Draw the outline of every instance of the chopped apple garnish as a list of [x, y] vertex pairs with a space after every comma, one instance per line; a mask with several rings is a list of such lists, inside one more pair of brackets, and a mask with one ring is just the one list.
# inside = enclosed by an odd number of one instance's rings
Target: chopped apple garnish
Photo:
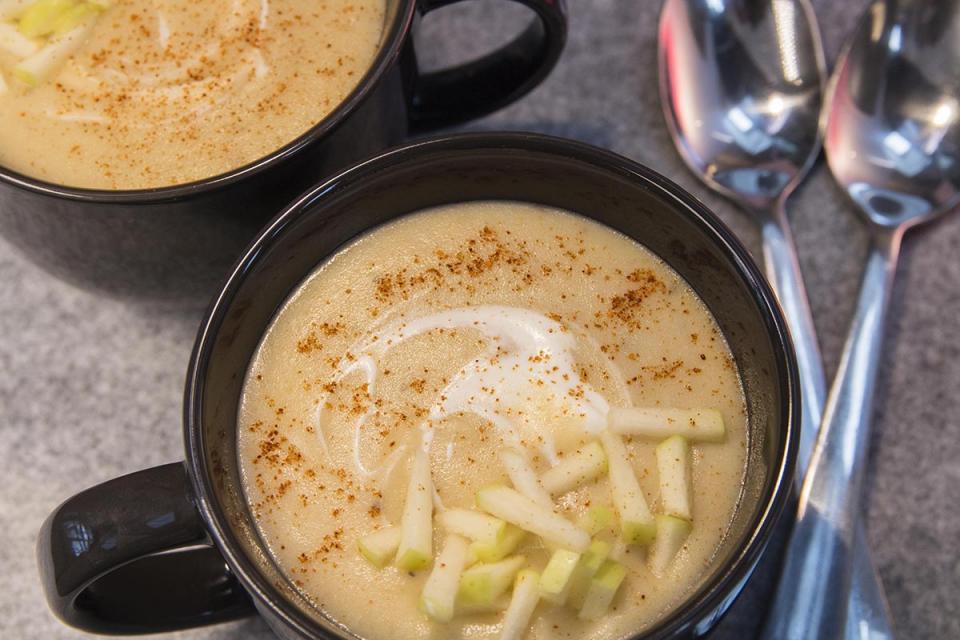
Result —
[[544, 489], [524, 454], [518, 450], [510, 448], [500, 451], [500, 458], [514, 487], [523, 495], [543, 506], [552, 509], [553, 503], [548, 492]]
[[25, 58], [32, 55], [38, 51], [39, 45], [34, 41], [20, 33], [13, 25], [4, 22], [0, 22], [0, 49], [5, 51], [18, 58]]
[[11, 20], [19, 18], [29, 7], [35, 0], [0, 0], [0, 20]]
[[507, 524], [505, 532], [495, 544], [476, 542], [470, 544], [468, 556], [468, 565], [477, 562], [497, 562], [514, 552], [526, 536], [526, 531], [511, 524]]
[[626, 575], [626, 570], [622, 565], [608, 560], [602, 564], [591, 581], [578, 616], [582, 620], [594, 621], [602, 618], [607, 612], [611, 603]]
[[375, 531], [361, 538], [358, 543], [360, 553], [372, 564], [378, 568], [382, 568], [391, 562], [395, 556], [400, 543], [401, 531], [399, 527], [389, 527]]
[[563, 605], [566, 601], [571, 586], [574, 573], [581, 556], [577, 553], [563, 549], [558, 549], [552, 555], [540, 578], [539, 584], [541, 596], [544, 600], [556, 605]]
[[570, 606], [576, 609], [582, 608], [592, 580], [603, 563], [610, 557], [612, 546], [607, 542], [600, 540], [594, 540], [586, 552], [582, 555], [573, 575], [567, 601]]
[[612, 528], [615, 521], [615, 513], [610, 507], [602, 506], [592, 506], [587, 511], [582, 514], [578, 520], [578, 526], [584, 529], [594, 536], [601, 532]]
[[439, 521], [446, 531], [457, 534], [488, 546], [495, 546], [505, 534], [508, 526], [506, 522], [484, 513], [465, 509], [449, 509], [438, 516]]
[[455, 601], [467, 554], [468, 542], [463, 538], [454, 534], [446, 536], [443, 548], [435, 561], [433, 569], [424, 586], [420, 600], [420, 609], [431, 618], [439, 622], [449, 622], [454, 616]]
[[672, 560], [683, 546], [691, 530], [691, 523], [687, 520], [668, 515], [657, 514], [656, 518], [657, 528], [657, 536], [649, 550], [648, 561], [651, 572], [658, 577], [663, 576]]
[[497, 562], [476, 565], [464, 571], [461, 575], [457, 592], [457, 599], [464, 607], [491, 605], [509, 588], [517, 573], [526, 563], [526, 558], [522, 556], [514, 556]]
[[14, 74], [19, 80], [32, 87], [36, 86], [41, 82], [72, 55], [82, 44], [92, 25], [91, 21], [80, 26], [62, 35], [51, 38], [47, 45], [15, 66]]
[[477, 495], [477, 503], [480, 508], [497, 517], [539, 536], [549, 543], [577, 552], [585, 551], [590, 543], [590, 537], [588, 533], [577, 527], [562, 516], [537, 503], [513, 489], [502, 485], [491, 485], [480, 490]]
[[540, 483], [546, 491], [553, 495], [561, 495], [570, 491], [597, 478], [607, 470], [607, 460], [603, 449], [597, 441], [593, 441], [575, 453], [566, 457], [542, 475], [540, 479]]
[[0, 22], [0, 47], [21, 59], [13, 70], [13, 75], [30, 87], [37, 86], [57, 69], [83, 44], [97, 17], [105, 9], [100, 3], [81, 0], [37, 0], [25, 3], [0, 0], [0, 20], [17, 17], [17, 27], [8, 22]]
[[61, 34], [65, 33], [95, 17], [104, 10], [98, 5], [90, 2], [83, 2], [76, 4], [56, 18], [53, 27], [53, 33], [57, 34]]
[[614, 560], [623, 564], [627, 564], [625, 560], [630, 551], [630, 546], [625, 543], [622, 539], [617, 538], [614, 542], [609, 556], [611, 560]]
[[512, 597], [503, 621], [500, 640], [522, 640], [529, 626], [532, 615], [539, 601], [540, 596], [539, 585], [540, 577], [535, 570], [525, 569], [518, 573], [514, 584]]
[[606, 430], [600, 434], [601, 441], [607, 454], [612, 496], [615, 509], [619, 515], [622, 539], [629, 544], [649, 544], [656, 535], [656, 524], [627, 454], [626, 448], [619, 436]]
[[691, 520], [692, 516], [690, 452], [686, 439], [680, 436], [672, 436], [656, 446], [656, 456], [658, 468], [661, 505], [661, 509], [665, 514]]
[[694, 410], [628, 407], [630, 408], [612, 407], [608, 414], [608, 428], [615, 433], [641, 436], [660, 439], [679, 434], [691, 441], [708, 442], [719, 442], [724, 439], [725, 431], [722, 415], [717, 410]]
[[56, 30], [55, 26], [58, 19], [73, 8], [77, 3], [73, 0], [35, 0], [20, 16], [18, 26], [21, 33], [30, 38], [35, 38], [50, 35]]
[[422, 569], [430, 564], [432, 557], [432, 532], [433, 488], [429, 458], [423, 447], [418, 447], [415, 453], [401, 521], [401, 537], [396, 559], [396, 565], [403, 570], [412, 571]]

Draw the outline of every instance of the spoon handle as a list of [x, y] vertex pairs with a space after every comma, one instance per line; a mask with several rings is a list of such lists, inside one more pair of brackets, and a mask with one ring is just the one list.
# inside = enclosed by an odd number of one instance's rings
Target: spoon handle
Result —
[[789, 543], [777, 593], [764, 632], [765, 637], [789, 640], [844, 637], [848, 599], [841, 595], [849, 592], [852, 580], [852, 564], [869, 435], [870, 418], [878, 365], [880, 360], [884, 326], [899, 251], [901, 231], [883, 230], [876, 233], [867, 261], [857, 304], [836, 377], [827, 400], [824, 418], [800, 497], [797, 521]]
[[796, 353], [801, 387], [802, 419], [797, 461], [798, 469], [807, 469], [816, 440], [826, 394], [826, 383], [814, 324], [795, 246], [781, 198], [769, 214], [762, 217], [762, 238], [763, 256], [767, 275], [784, 312]]
[[846, 631], [845, 640], [894, 640], [894, 634], [891, 621], [892, 617], [883, 588], [872, 559], [861, 513], [855, 532], [849, 607], [847, 611]]
[[[767, 275], [784, 310], [796, 349], [802, 390], [803, 414], [796, 480], [798, 493], [810, 460], [820, 425], [826, 393], [825, 378], [814, 325], [795, 246], [781, 199], [769, 214], [760, 218], [765, 221], [762, 227], [763, 253]], [[851, 585], [846, 633], [843, 637], [847, 640], [885, 640], [893, 638], [886, 602], [873, 566], [863, 525], [860, 521], [856, 528], [853, 563], [853, 581]]]

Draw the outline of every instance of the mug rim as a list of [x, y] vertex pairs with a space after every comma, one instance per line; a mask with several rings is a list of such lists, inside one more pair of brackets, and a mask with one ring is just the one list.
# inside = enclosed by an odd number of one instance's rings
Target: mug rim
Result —
[[377, 53], [359, 82], [336, 107], [308, 129], [278, 148], [247, 163], [224, 172], [184, 183], [158, 187], [131, 189], [110, 189], [75, 187], [32, 177], [0, 164], [0, 182], [32, 192], [67, 200], [98, 203], [154, 204], [193, 197], [221, 189], [257, 175], [295, 155], [336, 128], [362, 104], [397, 60], [412, 27], [416, 5], [415, 0], [398, 0], [398, 10], [390, 25], [386, 23]]
[[679, 607], [637, 637], [648, 640], [675, 637], [677, 633], [688, 632], [708, 613], [715, 610], [750, 577], [788, 500], [797, 451], [800, 424], [799, 381], [795, 355], [783, 315], [773, 291], [743, 244], [715, 214], [680, 186], [650, 168], [618, 154], [582, 142], [535, 133], [480, 133], [445, 134], [395, 147], [356, 164], [323, 181], [292, 202], [263, 229], [236, 263], [208, 309], [199, 330], [188, 368], [184, 412], [184, 436], [186, 447], [186, 464], [197, 507], [214, 544], [244, 588], [258, 601], [267, 605], [273, 615], [305, 637], [326, 638], [319, 623], [292, 605], [240, 549], [230, 544], [225, 533], [230, 528], [228, 522], [217, 514], [212, 488], [212, 474], [206, 459], [202, 420], [204, 380], [212, 358], [212, 349], [239, 289], [268, 246], [292, 224], [308, 213], [318, 200], [366, 178], [373, 170], [381, 174], [420, 156], [452, 151], [513, 150], [570, 158], [584, 164], [643, 182], [669, 201], [672, 209], [686, 212], [722, 250], [763, 315], [775, 356], [785, 367], [777, 377], [783, 400], [780, 407], [783, 437], [776, 468], [771, 471], [771, 491], [765, 495], [746, 536], [728, 561], [695, 591], [693, 598], [682, 602]]

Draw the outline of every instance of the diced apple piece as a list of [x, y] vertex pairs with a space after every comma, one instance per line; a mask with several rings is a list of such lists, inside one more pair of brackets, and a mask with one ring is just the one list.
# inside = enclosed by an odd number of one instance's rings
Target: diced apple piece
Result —
[[511, 524], [507, 524], [505, 532], [494, 545], [477, 542], [471, 543], [468, 555], [468, 564], [478, 561], [483, 562], [496, 562], [513, 553], [526, 536], [526, 531]]
[[578, 526], [586, 530], [592, 535], [596, 535], [601, 532], [613, 528], [615, 517], [614, 511], [610, 507], [602, 506], [592, 506], [578, 518]]
[[621, 524], [621, 534], [625, 540], [630, 544], [643, 545], [648, 545], [654, 540], [656, 533], [655, 523], [649, 523], [638, 520], [629, 520]]
[[579, 610], [583, 605], [592, 580], [601, 566], [610, 557], [612, 546], [607, 542], [600, 540], [594, 540], [586, 552], [582, 555], [572, 578], [567, 601], [570, 606]]
[[500, 458], [515, 489], [528, 498], [541, 505], [553, 509], [553, 502], [548, 492], [544, 489], [524, 454], [518, 450], [510, 448], [500, 451]]
[[657, 528], [657, 536], [649, 551], [648, 561], [651, 572], [658, 577], [662, 577], [673, 559], [682, 547], [691, 530], [691, 523], [687, 520], [668, 515], [657, 514], [656, 518]]
[[600, 435], [601, 441], [607, 454], [613, 502], [620, 519], [622, 540], [630, 544], [649, 544], [656, 534], [655, 522], [627, 454], [626, 448], [619, 436], [605, 429]]
[[36, 0], [21, 15], [18, 23], [18, 27], [21, 33], [30, 38], [42, 37], [53, 33], [58, 19], [76, 5], [75, 0]]
[[540, 592], [543, 599], [556, 605], [561, 606], [565, 603], [571, 586], [574, 573], [580, 558], [580, 554], [563, 549], [557, 549], [552, 555], [540, 578]]
[[75, 5], [60, 15], [53, 24], [53, 32], [57, 34], [63, 34], [84, 23], [95, 18], [102, 12], [102, 8], [96, 4], [89, 2], [84, 2]]
[[5, 51], [18, 58], [25, 58], [30, 56], [37, 52], [39, 48], [37, 42], [28, 38], [18, 31], [17, 28], [8, 23], [0, 22], [0, 49]]
[[690, 453], [689, 446], [686, 439], [681, 436], [672, 436], [656, 446], [656, 456], [658, 469], [661, 505], [662, 510], [665, 514], [692, 520], [692, 487]]
[[532, 615], [540, 599], [539, 583], [540, 577], [535, 570], [526, 569], [519, 572], [514, 585], [512, 598], [503, 621], [500, 640], [522, 640], [529, 626]]
[[32, 87], [36, 86], [62, 64], [83, 44], [92, 24], [88, 22], [64, 34], [51, 39], [47, 45], [15, 66], [14, 74], [19, 80]]
[[623, 540], [618, 538], [613, 544], [610, 552], [609, 559], [613, 560], [625, 565], [628, 564], [626, 560], [628, 555], [631, 551], [630, 546], [626, 544]]
[[578, 616], [582, 620], [592, 621], [602, 618], [607, 612], [611, 603], [626, 575], [626, 570], [622, 565], [608, 560], [602, 564], [591, 581]]
[[515, 490], [502, 485], [492, 485], [479, 490], [477, 496], [477, 503], [480, 508], [497, 517], [541, 537], [547, 542], [577, 552], [583, 552], [590, 544], [590, 536], [562, 516], [524, 496]]
[[0, 21], [17, 19], [27, 10], [34, 0], [0, 0]]
[[464, 571], [461, 576], [457, 593], [457, 599], [466, 607], [488, 605], [492, 604], [509, 588], [517, 573], [526, 563], [526, 558], [522, 556], [514, 556], [495, 563], [482, 564], [476, 565]]
[[664, 408], [613, 407], [608, 414], [608, 426], [611, 431], [621, 434], [642, 436], [661, 439], [674, 435], [680, 435], [692, 441], [705, 442], [720, 442], [724, 439], [725, 431], [723, 419], [719, 411], [709, 409], [705, 410], [695, 410]]
[[455, 534], [451, 534], [446, 537], [443, 548], [435, 561], [433, 569], [424, 586], [420, 600], [420, 609], [431, 618], [439, 622], [449, 622], [454, 616], [455, 601], [461, 575], [463, 571], [467, 553], [468, 544], [467, 540]]
[[371, 533], [361, 538], [358, 543], [360, 553], [372, 564], [378, 568], [382, 568], [391, 562], [396, 555], [400, 543], [401, 531], [399, 527], [388, 527]]
[[465, 561], [465, 566], [470, 567], [476, 564], [480, 561], [478, 557], [474, 548], [473, 548], [476, 543], [471, 543], [468, 547], [467, 555]]
[[446, 531], [460, 535], [489, 546], [495, 546], [503, 537], [507, 529], [507, 523], [484, 513], [465, 509], [449, 509], [438, 516], [439, 521]]
[[607, 470], [607, 460], [603, 449], [597, 441], [593, 441], [572, 455], [566, 457], [542, 475], [540, 479], [540, 483], [546, 491], [553, 495], [562, 495], [597, 478]]
[[433, 488], [429, 458], [423, 447], [418, 447], [415, 453], [401, 521], [401, 537], [396, 559], [396, 565], [403, 570], [412, 571], [421, 569], [429, 565], [432, 559], [432, 532]]

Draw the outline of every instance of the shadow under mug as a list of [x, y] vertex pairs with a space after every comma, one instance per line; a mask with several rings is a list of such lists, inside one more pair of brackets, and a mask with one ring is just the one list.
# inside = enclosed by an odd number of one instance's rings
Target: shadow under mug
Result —
[[280, 571], [265, 548], [244, 497], [238, 467], [236, 419], [247, 366], [276, 311], [309, 273], [353, 238], [400, 216], [439, 205], [474, 200], [516, 200], [563, 208], [597, 220], [647, 246], [678, 272], [708, 305], [730, 345], [741, 372], [749, 416], [747, 464], [741, 503], [709, 572], [675, 611], [643, 633], [644, 638], [693, 637], [705, 634], [728, 608], [753, 570], [790, 492], [799, 422], [797, 371], [785, 324], [771, 290], [741, 244], [717, 218], [677, 186], [652, 171], [615, 154], [575, 142], [531, 134], [476, 134], [450, 136], [401, 147], [351, 168], [306, 194], [273, 221], [242, 257], [201, 325], [187, 375], [184, 422], [186, 461], [138, 472], [89, 489], [66, 501], [44, 522], [38, 542], [38, 560], [48, 601], [54, 612], [67, 623], [96, 632], [135, 633], [169, 630], [225, 620], [258, 611], [278, 634], [287, 638], [348, 638], [354, 636], [315, 609]]
[[401, 141], [408, 132], [423, 132], [483, 115], [518, 99], [540, 83], [557, 62], [565, 42], [567, 24], [563, 0], [511, 0], [530, 8], [536, 17], [516, 39], [479, 60], [436, 72], [419, 73], [411, 31], [422, 15], [461, 0], [386, 0], [385, 24], [380, 49], [360, 83], [336, 109], [303, 135], [259, 160], [226, 173], [192, 183], [154, 189], [113, 191], [73, 188], [41, 181], [0, 166], [0, 234], [42, 268], [69, 282], [120, 298], [162, 305], [204, 304], [240, 253], [266, 221], [307, 188], [337, 170]]

